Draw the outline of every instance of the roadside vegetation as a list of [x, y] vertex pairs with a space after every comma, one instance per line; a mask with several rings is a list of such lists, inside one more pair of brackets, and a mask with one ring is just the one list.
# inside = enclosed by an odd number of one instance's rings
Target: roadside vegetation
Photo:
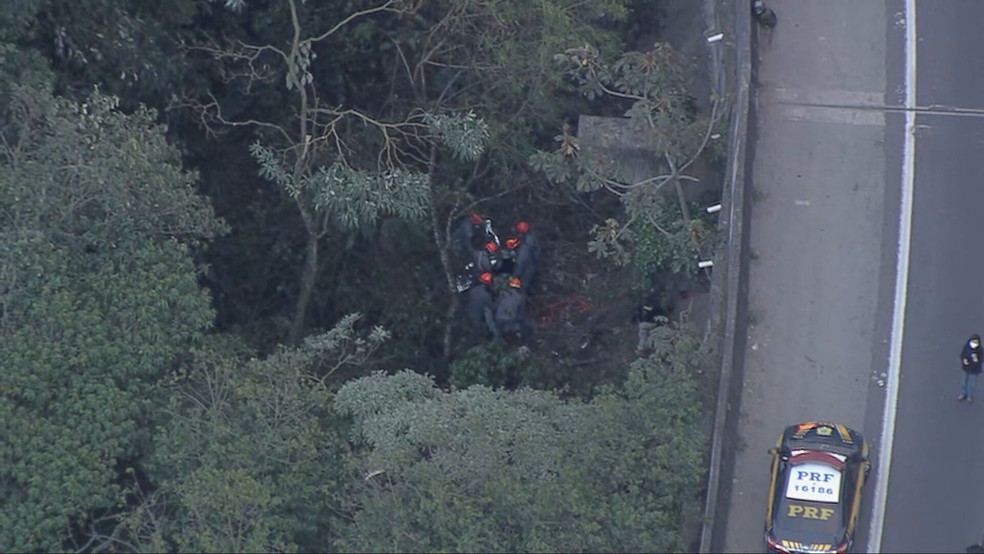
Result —
[[[649, 293], [674, 297], [679, 283], [699, 278], [695, 262], [716, 248], [715, 227], [689, 191], [694, 164], [720, 161], [721, 101], [697, 102], [688, 82], [694, 65], [665, 44], [634, 52], [639, 17], [658, 13], [656, 0], [543, 1], [411, 0], [173, 0], [20, 0], [0, 13], [0, 449], [0, 551], [146, 552], [339, 551], [684, 551], [690, 547], [682, 527], [700, 501], [707, 443], [700, 378], [709, 362], [701, 337], [677, 318], [655, 330], [645, 357], [635, 356], [634, 306]], [[544, 248], [536, 292], [527, 303], [536, 334], [525, 344], [487, 341], [470, 331], [453, 281], [460, 271], [449, 236], [454, 220], [472, 211], [491, 215], [504, 230], [519, 218], [533, 223]], [[662, 171], [638, 183], [626, 179], [617, 162], [582, 149], [575, 129], [579, 113], [626, 118]]]

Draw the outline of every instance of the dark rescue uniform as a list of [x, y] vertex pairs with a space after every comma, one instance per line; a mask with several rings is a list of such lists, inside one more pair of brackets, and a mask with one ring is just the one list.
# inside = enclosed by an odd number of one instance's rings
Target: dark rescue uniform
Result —
[[498, 332], [496, 338], [500, 338], [502, 334], [515, 333], [522, 338], [529, 336], [532, 330], [526, 321], [524, 313], [525, 305], [525, 295], [518, 289], [507, 286], [500, 291], [495, 301], [495, 325]]
[[494, 335], [496, 334], [493, 311], [494, 307], [494, 295], [492, 290], [487, 286], [483, 284], [478, 284], [467, 290], [467, 311], [470, 322], [477, 329], [483, 329]]

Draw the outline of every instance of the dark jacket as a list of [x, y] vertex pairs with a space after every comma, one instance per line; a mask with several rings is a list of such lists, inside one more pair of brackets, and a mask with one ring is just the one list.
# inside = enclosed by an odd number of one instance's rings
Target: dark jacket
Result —
[[519, 235], [520, 243], [520, 248], [528, 249], [533, 262], [538, 263], [540, 259], [541, 251], [540, 243], [534, 231], [529, 231]]
[[651, 323], [655, 322], [658, 316], [665, 315], [660, 306], [659, 299], [654, 295], [648, 297], [637, 307], [632, 320], [637, 323]]
[[497, 258], [491, 256], [484, 250], [473, 250], [470, 254], [472, 278], [476, 281], [481, 274], [487, 272], [493, 272], [498, 269]]
[[984, 361], [984, 353], [980, 344], [980, 342], [976, 348], [972, 347], [969, 340], [965, 344], [961, 355], [962, 367], [965, 372], [973, 374], [980, 374], [982, 371], [982, 361]]
[[[532, 284], [536, 266], [539, 257], [538, 250], [538, 245], [531, 245], [527, 243], [525, 238], [521, 238], [520, 243], [513, 253], [514, 264], [511, 272], [522, 281], [524, 291], [528, 291]], [[529, 233], [523, 237], [531, 236]]]
[[496, 300], [495, 319], [496, 323], [501, 325], [516, 322], [522, 319], [525, 306], [525, 296], [519, 290], [509, 287], [507, 287], [500, 291]]
[[464, 216], [454, 225], [452, 233], [452, 239], [455, 245], [456, 253], [464, 260], [470, 260], [471, 252], [475, 246], [473, 244], [476, 239], [476, 235], [481, 234], [483, 226], [473, 224], [469, 216]]
[[483, 284], [472, 286], [467, 292], [467, 311], [470, 322], [476, 328], [481, 329], [485, 328], [494, 333], [493, 308], [493, 302], [494, 296], [489, 287]]
[[526, 338], [532, 333], [532, 329], [525, 319], [524, 311], [525, 307], [525, 295], [518, 289], [507, 287], [498, 293], [495, 303], [495, 325], [497, 329], [496, 339], [503, 335], [515, 333], [522, 338]]

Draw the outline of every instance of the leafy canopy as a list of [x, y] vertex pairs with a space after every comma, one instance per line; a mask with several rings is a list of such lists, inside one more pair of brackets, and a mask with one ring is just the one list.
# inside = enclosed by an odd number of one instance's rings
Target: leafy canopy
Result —
[[44, 89], [17, 87], [3, 120], [0, 165], [0, 357], [4, 362], [0, 395], [0, 418], [6, 426], [0, 482], [0, 543], [13, 550], [60, 550], [80, 527], [82, 536], [98, 525], [97, 514], [111, 513], [124, 500], [118, 467], [135, 463], [146, 449], [148, 419], [157, 398], [155, 386], [213, 320], [208, 298], [198, 285], [189, 247], [223, 230], [207, 203], [193, 191], [195, 176], [181, 170], [178, 153], [166, 142], [149, 109], [129, 115], [117, 112], [115, 99], [95, 93], [81, 106], [53, 97]]

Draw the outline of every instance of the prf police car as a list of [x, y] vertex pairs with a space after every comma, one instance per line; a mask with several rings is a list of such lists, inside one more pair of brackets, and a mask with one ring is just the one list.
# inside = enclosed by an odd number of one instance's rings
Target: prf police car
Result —
[[772, 455], [771, 478], [765, 528], [765, 540], [769, 551], [784, 553], [845, 553], [851, 548], [860, 508], [861, 493], [870, 465], [867, 445], [861, 434], [840, 424], [820, 422], [806, 422], [788, 427], [780, 436], [776, 447], [769, 451]]

